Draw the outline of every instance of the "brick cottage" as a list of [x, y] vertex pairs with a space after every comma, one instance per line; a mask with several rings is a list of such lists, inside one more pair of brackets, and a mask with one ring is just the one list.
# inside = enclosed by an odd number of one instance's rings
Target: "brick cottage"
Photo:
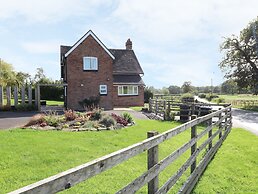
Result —
[[107, 110], [113, 109], [115, 107], [144, 106], [144, 83], [141, 77], [144, 75], [143, 71], [132, 48], [132, 43], [130, 39], [127, 40], [125, 49], [108, 49], [91, 30], [90, 30], [72, 46], [61, 46], [61, 76], [67, 85], [65, 89], [65, 104], [68, 109], [81, 110], [84, 108], [78, 103], [86, 98], [100, 96], [100, 101], [99, 106]]

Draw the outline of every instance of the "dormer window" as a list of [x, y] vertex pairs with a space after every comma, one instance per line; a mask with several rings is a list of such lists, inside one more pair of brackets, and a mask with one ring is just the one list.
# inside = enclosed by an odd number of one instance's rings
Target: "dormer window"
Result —
[[98, 70], [98, 61], [96, 57], [83, 57], [83, 70], [87, 70], [85, 71], [92, 70]]

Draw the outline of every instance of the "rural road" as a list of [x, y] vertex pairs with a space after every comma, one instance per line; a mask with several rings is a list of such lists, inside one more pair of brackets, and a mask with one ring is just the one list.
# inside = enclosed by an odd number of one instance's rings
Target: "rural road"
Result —
[[258, 137], [258, 112], [249, 111], [245, 110], [237, 109], [233, 108], [232, 110], [233, 122], [233, 127], [238, 127], [243, 128], [257, 135]]
[[[233, 127], [236, 127], [245, 129], [253, 133], [258, 136], [258, 112], [244, 110], [233, 108], [232, 109], [233, 123]], [[210, 102], [205, 99], [200, 98], [197, 96], [195, 96], [195, 100], [196, 99], [200, 102], [207, 103], [209, 104]]]

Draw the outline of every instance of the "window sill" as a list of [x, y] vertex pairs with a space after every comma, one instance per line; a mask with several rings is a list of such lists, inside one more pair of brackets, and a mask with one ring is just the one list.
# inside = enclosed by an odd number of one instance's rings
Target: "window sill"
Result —
[[138, 96], [140, 94], [118, 94], [118, 96]]

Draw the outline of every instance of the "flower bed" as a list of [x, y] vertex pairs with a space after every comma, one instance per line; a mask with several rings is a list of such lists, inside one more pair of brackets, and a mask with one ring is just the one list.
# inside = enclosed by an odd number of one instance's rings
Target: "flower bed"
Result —
[[72, 110], [68, 110], [63, 113], [65, 114], [59, 115], [54, 112], [50, 112], [47, 114], [38, 114], [32, 117], [32, 119], [23, 127], [42, 130], [52, 130], [75, 131], [92, 131], [113, 130], [120, 129], [124, 127], [133, 125], [134, 123], [130, 114], [128, 113], [124, 113], [120, 116], [112, 113], [111, 115], [103, 112], [99, 109], [97, 109], [90, 112], [77, 112]]

